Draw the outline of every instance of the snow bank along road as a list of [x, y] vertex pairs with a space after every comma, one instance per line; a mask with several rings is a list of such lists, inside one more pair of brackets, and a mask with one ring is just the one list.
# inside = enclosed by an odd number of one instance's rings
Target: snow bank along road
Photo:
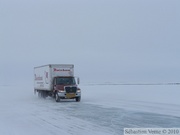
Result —
[[14, 86], [7, 86], [1, 85], [0, 88], [1, 92], [0, 97], [0, 135], [76, 135], [123, 135], [123, 128], [144, 127], [148, 128], [153, 127], [159, 128], [160, 127], [180, 127], [180, 85], [81, 85], [82, 93], [82, 101], [79, 103], [65, 99], [63, 102], [57, 103], [52, 98], [40, 99], [36, 96], [33, 95], [33, 88]]

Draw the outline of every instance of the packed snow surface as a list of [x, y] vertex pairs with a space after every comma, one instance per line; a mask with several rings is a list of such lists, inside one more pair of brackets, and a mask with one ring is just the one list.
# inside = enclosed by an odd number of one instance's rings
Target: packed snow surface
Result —
[[76, 102], [73, 100], [64, 100], [57, 104], [54, 99], [49, 97], [45, 99], [41, 99], [34, 95], [32, 86], [10, 85], [1, 85], [0, 88], [1, 92], [0, 97], [0, 134], [3, 135], [75, 135], [123, 135], [123, 128], [139, 128], [143, 127], [147, 128], [174, 127], [180, 127], [180, 85], [108, 85], [110, 84], [102, 85], [82, 84], [80, 87], [82, 91], [82, 98], [81, 102]]

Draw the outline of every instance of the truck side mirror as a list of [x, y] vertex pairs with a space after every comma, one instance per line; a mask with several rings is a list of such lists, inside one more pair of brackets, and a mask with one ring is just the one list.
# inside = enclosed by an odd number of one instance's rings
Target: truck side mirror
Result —
[[81, 79], [77, 78], [77, 83], [80, 84], [80, 80]]

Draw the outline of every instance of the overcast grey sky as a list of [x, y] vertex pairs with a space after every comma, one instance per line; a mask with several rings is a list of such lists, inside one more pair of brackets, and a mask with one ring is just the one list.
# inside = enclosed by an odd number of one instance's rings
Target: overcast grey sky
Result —
[[83, 82], [99, 80], [122, 82], [180, 82], [180, 64], [179, 60], [180, 56], [180, 0], [0, 0], [0, 60], [1, 64], [0, 69], [0, 78], [1, 82], [23, 80], [32, 80], [33, 74], [33, 67], [51, 63], [64, 64], [71, 63], [75, 65], [75, 74], [81, 77]]

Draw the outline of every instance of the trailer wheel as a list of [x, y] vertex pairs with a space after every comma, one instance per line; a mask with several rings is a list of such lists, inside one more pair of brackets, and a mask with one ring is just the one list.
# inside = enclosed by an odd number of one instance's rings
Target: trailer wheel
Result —
[[37, 90], [35, 88], [34, 91], [34, 95], [36, 95]]
[[42, 94], [41, 96], [41, 91], [38, 91], [38, 97], [41, 98]]
[[55, 95], [55, 100], [56, 102], [60, 102], [60, 98], [57, 92]]
[[44, 98], [44, 94], [42, 90], [41, 93], [41, 98]]
[[81, 98], [82, 97], [76, 97], [76, 102], [80, 102]]

